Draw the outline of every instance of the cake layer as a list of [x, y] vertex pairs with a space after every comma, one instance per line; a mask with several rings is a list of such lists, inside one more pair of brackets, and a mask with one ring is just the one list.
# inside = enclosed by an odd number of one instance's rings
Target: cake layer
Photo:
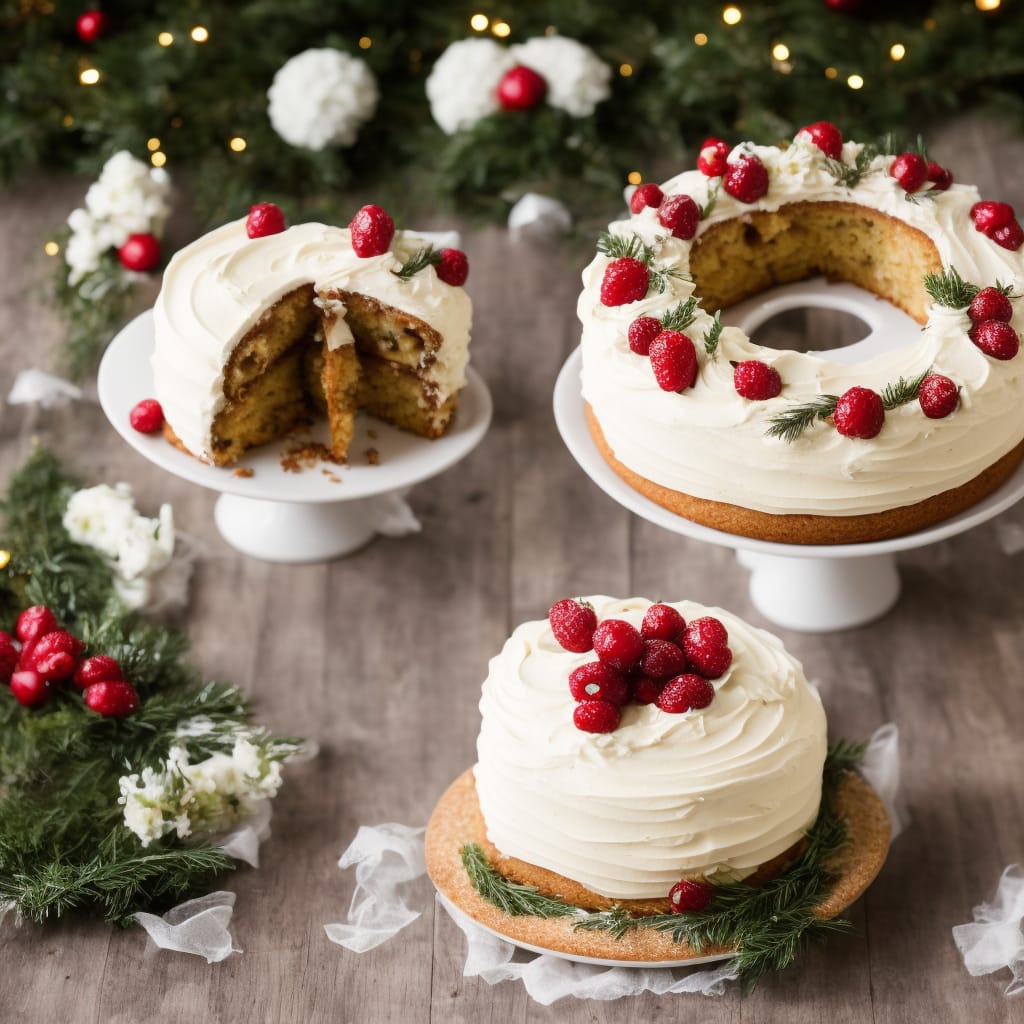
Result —
[[[501, 854], [573, 880], [594, 893], [614, 899], [661, 899], [679, 878], [742, 879], [798, 842], [818, 814], [827, 729], [820, 698], [778, 639], [721, 610], [682, 601], [674, 605], [687, 620], [709, 614], [725, 623], [734, 657], [727, 674], [714, 682], [715, 698], [705, 710], [670, 715], [653, 705], [626, 705], [616, 731], [598, 735], [575, 729], [568, 676], [574, 668], [594, 659], [594, 654], [572, 654], [559, 647], [546, 621], [521, 624], [491, 663], [480, 705], [482, 717], [475, 780], [488, 838]], [[589, 598], [599, 618], [620, 617], [638, 626], [651, 602], [641, 599], [618, 601], [604, 596]]]

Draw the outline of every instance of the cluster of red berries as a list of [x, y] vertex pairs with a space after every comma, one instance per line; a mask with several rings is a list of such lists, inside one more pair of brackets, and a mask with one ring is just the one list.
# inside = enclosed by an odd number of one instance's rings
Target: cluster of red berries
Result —
[[621, 707], [628, 703], [654, 704], [665, 712], [677, 714], [708, 707], [716, 693], [709, 680], [719, 678], [733, 662], [726, 628], [716, 617], [701, 617], [687, 624], [677, 610], [663, 603], [649, 606], [639, 631], [625, 619], [611, 618], [599, 623], [593, 607], [586, 603], [566, 598], [553, 604], [548, 615], [554, 637], [564, 649], [577, 654], [593, 650], [599, 659], [576, 667], [569, 675], [569, 690], [578, 703], [573, 715], [574, 724], [582, 731], [605, 733], [614, 731], [621, 722]]
[[19, 615], [15, 629], [18, 644], [8, 633], [0, 631], [0, 680], [7, 683], [14, 698], [25, 707], [36, 708], [47, 702], [61, 684], [68, 681], [83, 694], [84, 701], [91, 710], [108, 717], [126, 717], [139, 707], [139, 697], [133, 685], [124, 679], [122, 670], [116, 660], [106, 655], [96, 655], [84, 658], [84, 644], [70, 633], [60, 628], [54, 613], [46, 606], [30, 606]]
[[1006, 293], [996, 287], [987, 287], [977, 291], [968, 308], [968, 315], [973, 325], [968, 333], [973, 343], [986, 354], [993, 358], [1004, 360], [1012, 359], [1019, 351], [1020, 341], [1018, 334], [1010, 325], [1013, 314], [1013, 307]]
[[670, 231], [671, 236], [685, 240], [694, 238], [701, 216], [700, 208], [690, 196], [683, 194], [676, 195], [666, 198], [657, 184], [646, 184], [638, 187], [633, 193], [630, 199], [630, 210], [637, 215], [645, 208], [650, 207], [656, 209], [658, 222]]
[[[878, 435], [884, 425], [885, 409], [881, 396], [872, 389], [861, 386], [854, 386], [845, 391], [839, 398], [832, 416], [833, 426], [843, 436], [865, 439], [871, 439]], [[959, 388], [953, 380], [943, 374], [928, 374], [920, 384], [917, 397], [921, 409], [925, 416], [932, 419], [944, 418], [952, 413], [959, 405]]]
[[728, 159], [731, 149], [728, 143], [716, 137], [710, 137], [703, 142], [698, 155], [697, 167], [707, 177], [722, 177], [722, 187], [726, 193], [743, 203], [752, 203], [766, 194], [769, 188], [769, 178], [767, 170], [759, 158], [752, 154], [744, 155], [730, 163]]
[[934, 161], [928, 161], [920, 153], [909, 151], [896, 156], [889, 167], [889, 173], [907, 193], [912, 194], [921, 190], [927, 182], [931, 184], [931, 191], [947, 191], [953, 182], [952, 172]]
[[1016, 218], [1014, 209], [1009, 203], [992, 201], [982, 201], [972, 205], [970, 215], [977, 231], [981, 232], [1007, 250], [1016, 251], [1024, 244], [1024, 229]]
[[682, 332], [665, 328], [661, 320], [647, 315], [632, 320], [627, 331], [627, 337], [630, 350], [639, 355], [649, 356], [656, 381], [663, 391], [680, 392], [690, 387], [695, 381], [698, 367], [696, 348], [691, 338]]

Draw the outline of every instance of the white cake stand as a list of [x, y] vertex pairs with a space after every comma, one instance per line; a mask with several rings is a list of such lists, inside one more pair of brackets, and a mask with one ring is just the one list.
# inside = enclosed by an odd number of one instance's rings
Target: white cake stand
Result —
[[[756, 608], [770, 621], [786, 628], [808, 632], [824, 632], [854, 627], [881, 617], [895, 605], [901, 588], [895, 553], [932, 544], [963, 532], [998, 515], [1024, 497], [1024, 464], [996, 491], [970, 509], [938, 525], [912, 534], [879, 542], [841, 545], [800, 545], [776, 543], [739, 536], [702, 526], [666, 510], [633, 489], [605, 462], [590, 433], [580, 390], [581, 351], [577, 348], [564, 364], [556, 382], [553, 401], [556, 423], [567, 448], [588, 476], [614, 500], [643, 518], [666, 529], [694, 539], [735, 549], [739, 563], [750, 571], [750, 597]], [[748, 335], [759, 325], [784, 310], [812, 306], [849, 311], [866, 321], [873, 332], [859, 343], [828, 352], [830, 360], [854, 362], [893, 346], [893, 338], [920, 330], [918, 324], [896, 309], [851, 285], [828, 285], [815, 281], [777, 289], [729, 311], [728, 321], [743, 327]]]
[[[129, 412], [137, 402], [154, 394], [150, 360], [154, 341], [152, 311], [147, 311], [128, 324], [113, 340], [102, 358], [97, 381], [100, 404], [115, 430], [139, 453], [168, 472], [222, 494], [215, 505], [215, 522], [224, 540], [243, 553], [269, 561], [293, 563], [319, 562], [352, 553], [372, 539], [387, 508], [386, 495], [403, 495], [410, 486], [439, 474], [466, 456], [482, 439], [491, 421], [492, 403], [486, 383], [470, 368], [467, 383], [460, 395], [457, 415], [449, 432], [435, 442], [420, 438], [363, 415], [358, 415], [348, 465], [318, 464], [290, 473], [280, 465], [285, 442], [272, 443], [246, 453], [240, 464], [253, 474], [239, 477], [234, 469], [211, 466], [176, 449], [160, 435], [142, 435], [129, 426]], [[327, 441], [326, 423], [312, 430], [311, 440]], [[365, 454], [372, 447], [379, 453], [379, 465], [370, 465]]]

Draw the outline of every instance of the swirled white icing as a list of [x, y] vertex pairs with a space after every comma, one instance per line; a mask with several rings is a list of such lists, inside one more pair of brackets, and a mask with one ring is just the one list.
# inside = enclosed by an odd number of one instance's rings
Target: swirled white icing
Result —
[[[694, 496], [777, 514], [855, 515], [877, 512], [912, 504], [968, 482], [1024, 439], [1024, 420], [1018, 411], [1024, 391], [1024, 354], [1003, 363], [987, 357], [969, 341], [966, 311], [930, 306], [927, 325], [913, 343], [852, 365], [825, 356], [759, 347], [737, 328], [724, 329], [716, 358], [705, 357], [699, 342], [712, 320], [702, 311], [688, 332], [697, 342], [700, 364], [697, 382], [681, 395], [659, 390], [647, 360], [629, 351], [627, 327], [639, 315], [659, 316], [694, 292], [692, 282], [670, 277], [665, 291], [622, 306], [605, 307], [598, 297], [608, 257], [599, 254], [584, 271], [578, 313], [582, 323], [582, 389], [616, 458], [646, 479]], [[849, 202], [879, 210], [924, 232], [935, 244], [943, 264], [979, 286], [1010, 284], [1017, 295], [1024, 293], [1024, 250], [1010, 253], [974, 229], [968, 210], [980, 198], [976, 188], [959, 185], [912, 203], [887, 170], [892, 157], [878, 156], [855, 188], [838, 185], [814, 143], [798, 140], [786, 149], [743, 144], [729, 158], [751, 151], [763, 161], [771, 177], [768, 193], [754, 204], [744, 204], [721, 191], [709, 216], [700, 221], [697, 238], [711, 225], [755, 210], [774, 210], [793, 202]], [[862, 385], [879, 391], [902, 376], [909, 379], [930, 366], [961, 385], [961, 407], [944, 420], [926, 419], [915, 402], [890, 411], [880, 435], [870, 440], [849, 439], [820, 423], [793, 443], [765, 437], [768, 421], [792, 403]], [[692, 242], [666, 237], [653, 208], [609, 226], [614, 235], [635, 233], [657, 248], [657, 264], [688, 271]], [[775, 366], [785, 383], [780, 397], [752, 403], [735, 393], [730, 362], [756, 358]], [[675, 176], [662, 187], [666, 195], [687, 194], [704, 205], [712, 182], [697, 170]], [[1013, 327], [1024, 332], [1024, 303], [1015, 299]], [[862, 146], [847, 142], [843, 160], [851, 165]]]
[[[527, 622], [516, 629], [491, 664], [482, 692], [476, 787], [489, 838], [501, 853], [553, 871], [609, 898], [662, 898], [681, 877], [742, 878], [798, 841], [817, 816], [826, 746], [826, 722], [819, 696], [778, 639], [721, 610], [685, 601], [673, 605], [688, 620], [710, 613], [725, 623], [734, 657], [728, 673], [714, 682], [715, 698], [705, 710], [670, 715], [654, 706], [626, 705], [617, 731], [598, 735], [577, 730], [571, 721], [575, 703], [568, 689], [568, 673], [595, 655], [570, 653], [560, 648], [546, 621]], [[650, 600], [589, 597], [600, 619], [619, 616], [639, 627]]]
[[[392, 272], [427, 242], [408, 232], [397, 233], [390, 251], [377, 257], [360, 258], [352, 251], [349, 229], [314, 223], [297, 225], [274, 235], [249, 240], [243, 218], [213, 230], [179, 251], [168, 265], [155, 307], [154, 388], [167, 420], [187, 449], [198, 455], [209, 455], [211, 425], [224, 403], [224, 366], [236, 345], [276, 300], [298, 287], [312, 283], [318, 294], [328, 296], [338, 290], [363, 293], [423, 320], [444, 338], [435, 362], [422, 368], [423, 377], [435, 387], [441, 402], [464, 385], [472, 308], [465, 289], [444, 284], [430, 267], [404, 280]], [[327, 344], [333, 348], [352, 342], [352, 334], [339, 316], [328, 329]], [[327, 299], [333, 312], [344, 313], [338, 300]]]

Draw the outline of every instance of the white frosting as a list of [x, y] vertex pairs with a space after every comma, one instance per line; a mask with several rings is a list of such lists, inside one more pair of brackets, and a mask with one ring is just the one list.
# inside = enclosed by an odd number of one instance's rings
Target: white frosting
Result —
[[[546, 620], [519, 625], [494, 660], [483, 685], [476, 785], [488, 837], [502, 854], [554, 871], [610, 899], [663, 898], [681, 877], [742, 878], [798, 841], [817, 817], [826, 747], [826, 723], [820, 697], [778, 639], [719, 609], [684, 601], [673, 605], [688, 620], [710, 614], [725, 623], [734, 657], [728, 673], [714, 682], [715, 698], [705, 710], [670, 715], [653, 705], [626, 705], [618, 730], [603, 735], [578, 731], [571, 720], [575, 703], [568, 689], [569, 672], [595, 655], [567, 653], [558, 645]], [[651, 602], [641, 599], [620, 600], [590, 596], [599, 618], [622, 617], [638, 627]]]
[[[694, 292], [692, 282], [670, 278], [665, 291], [619, 307], [602, 306], [598, 293], [608, 258], [599, 254], [584, 272], [578, 311], [582, 324], [582, 389], [616, 458], [641, 476], [676, 491], [771, 513], [866, 514], [911, 504], [968, 482], [1024, 439], [1024, 420], [1018, 411], [1024, 391], [1024, 355], [1002, 363], [985, 355], [969, 341], [967, 313], [931, 305], [926, 326], [914, 343], [851, 366], [823, 356], [770, 349], [753, 344], [739, 328], [724, 329], [716, 358], [705, 357], [700, 340], [712, 321], [703, 311], [687, 331], [697, 344], [700, 367], [695, 386], [678, 395], [659, 390], [648, 360], [629, 351], [627, 327], [639, 315], [659, 316]], [[855, 189], [837, 185], [815, 145], [798, 140], [785, 150], [746, 144], [733, 151], [730, 160], [751, 151], [763, 161], [771, 177], [768, 193], [754, 204], [743, 204], [720, 190], [713, 212], [699, 224], [697, 239], [710, 225], [757, 210], [774, 210], [790, 202], [846, 201], [879, 210], [922, 231], [935, 243], [944, 267], [955, 267], [966, 280], [981, 286], [1009, 283], [1017, 296], [1024, 291], [1024, 251], [1008, 252], [974, 229], [968, 210], [980, 198], [976, 188], [959, 185], [913, 203], [887, 171], [891, 157], [878, 156]], [[820, 422], [793, 443], [764, 437], [770, 419], [794, 403], [861, 385], [880, 391], [900, 377], [911, 378], [929, 366], [961, 385], [961, 407], [944, 420], [927, 419], [914, 402], [888, 413], [881, 433], [872, 440], [849, 439]], [[657, 247], [657, 264], [688, 271], [692, 242], [668, 237], [651, 207], [610, 227], [614, 234], [636, 233]], [[785, 385], [780, 397], [750, 402], [735, 393], [731, 362], [757, 358], [777, 368]], [[704, 205], [714, 180], [695, 170], [678, 175], [662, 186], [665, 195], [687, 194]], [[1016, 299], [1013, 326], [1024, 332], [1024, 305]], [[862, 146], [846, 143], [843, 158], [850, 165]]]
[[[376, 257], [360, 258], [352, 251], [348, 229], [312, 223], [295, 226], [277, 234], [249, 240], [244, 218], [215, 229], [179, 251], [168, 265], [155, 308], [154, 388], [167, 420], [187, 449], [200, 456], [210, 455], [212, 422], [224, 404], [224, 368], [234, 348], [273, 303], [295, 288], [312, 283], [331, 312], [344, 312], [342, 302], [328, 297], [337, 290], [363, 293], [423, 320], [443, 337], [434, 362], [422, 371], [442, 401], [464, 385], [472, 307], [465, 289], [444, 284], [430, 266], [406, 280], [391, 273], [427, 242], [407, 232], [396, 234], [391, 251]], [[353, 343], [351, 332], [340, 318], [328, 327], [327, 342], [331, 348]]]

